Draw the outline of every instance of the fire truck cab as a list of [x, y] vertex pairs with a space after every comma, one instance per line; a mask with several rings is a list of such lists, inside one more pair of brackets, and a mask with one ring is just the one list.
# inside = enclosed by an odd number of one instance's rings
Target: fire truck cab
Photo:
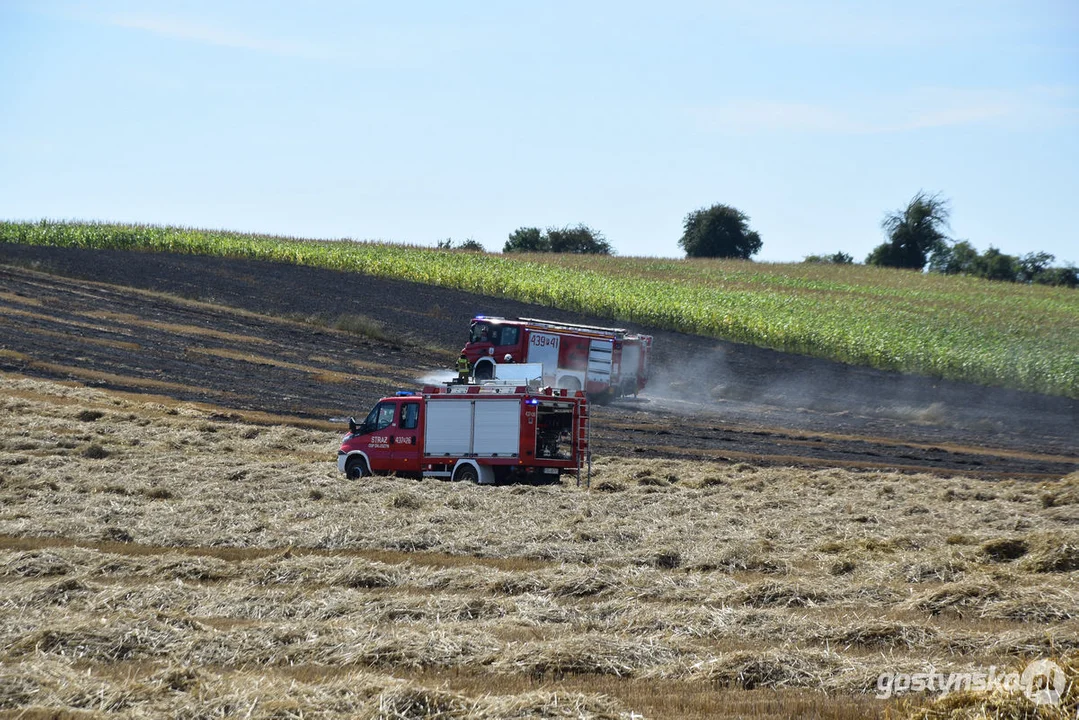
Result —
[[418, 393], [403, 392], [379, 400], [361, 424], [350, 418], [349, 433], [343, 437], [338, 454], [338, 469], [351, 479], [385, 473], [470, 481], [488, 485], [512, 477], [538, 476], [556, 478], [565, 473], [576, 473], [579, 481], [582, 466], [588, 462], [589, 405], [583, 393], [551, 388], [535, 389], [512, 380], [481, 384], [429, 386]]
[[631, 394], [635, 395], [647, 385], [652, 336], [628, 333], [625, 329], [570, 324], [532, 318], [509, 319], [484, 315], [473, 317], [470, 326], [469, 338], [462, 352], [471, 364], [473, 377], [479, 382], [497, 376], [497, 366], [502, 362], [542, 364], [544, 384], [573, 391], [583, 391], [593, 398], [616, 397]]

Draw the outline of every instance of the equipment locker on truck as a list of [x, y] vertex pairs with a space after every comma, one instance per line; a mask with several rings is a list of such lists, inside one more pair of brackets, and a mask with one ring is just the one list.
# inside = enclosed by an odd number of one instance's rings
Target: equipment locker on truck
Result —
[[551, 388], [534, 389], [518, 380], [500, 380], [478, 385], [427, 386], [419, 393], [402, 392], [379, 400], [361, 424], [350, 419], [350, 431], [343, 439], [338, 454], [338, 469], [353, 480], [375, 473], [393, 473], [491, 484], [514, 477], [547, 476], [555, 478], [565, 473], [575, 473], [579, 483], [581, 470], [589, 461], [588, 447], [589, 427], [588, 402], [583, 393]]

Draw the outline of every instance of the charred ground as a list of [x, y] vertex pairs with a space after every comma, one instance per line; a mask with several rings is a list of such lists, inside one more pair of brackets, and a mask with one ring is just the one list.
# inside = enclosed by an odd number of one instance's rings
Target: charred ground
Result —
[[[45, 248], [0, 244], [0, 370], [202, 402], [252, 418], [258, 413], [294, 418], [291, 422], [325, 425], [329, 418], [362, 412], [379, 396], [448, 371], [472, 315], [535, 316], [593, 324], [611, 324], [611, 320], [567, 313], [505, 299], [320, 269], [244, 260], [131, 252]], [[1079, 401], [887, 373], [684, 334], [630, 326], [656, 335], [652, 384], [643, 396], [596, 410], [593, 447], [598, 454], [771, 464], [896, 469], [972, 475], [1044, 478], [1069, 474], [1079, 463]], [[335, 328], [363, 328], [374, 335], [360, 335]]]

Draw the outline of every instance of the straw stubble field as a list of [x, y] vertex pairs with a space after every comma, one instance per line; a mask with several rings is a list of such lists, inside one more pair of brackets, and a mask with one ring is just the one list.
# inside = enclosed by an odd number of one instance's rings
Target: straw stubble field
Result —
[[873, 698], [880, 673], [1019, 667], [1030, 658], [1066, 656], [1079, 648], [1079, 475], [1044, 483], [911, 474], [597, 458], [591, 490], [572, 485], [482, 487], [387, 477], [345, 484], [332, 462], [337, 435], [323, 430], [241, 422], [200, 405], [0, 375], [0, 709], [19, 717], [121, 715], [132, 717], [443, 717], [870, 717], [913, 708]]

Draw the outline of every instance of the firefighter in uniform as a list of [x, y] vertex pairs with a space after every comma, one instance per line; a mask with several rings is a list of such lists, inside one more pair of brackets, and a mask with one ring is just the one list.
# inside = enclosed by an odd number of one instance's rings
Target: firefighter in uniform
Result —
[[457, 367], [458, 377], [457, 382], [460, 384], [467, 384], [469, 377], [471, 367], [467, 357], [462, 353], [457, 361]]

